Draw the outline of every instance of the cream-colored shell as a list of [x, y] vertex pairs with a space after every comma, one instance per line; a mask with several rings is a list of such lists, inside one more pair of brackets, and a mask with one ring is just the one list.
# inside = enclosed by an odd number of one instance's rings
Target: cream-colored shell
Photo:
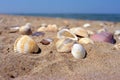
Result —
[[74, 40], [67, 38], [62, 38], [64, 39], [59, 39], [56, 43], [56, 48], [58, 52], [70, 52], [71, 50], [71, 48], [75, 42]]
[[28, 22], [25, 26], [21, 26], [19, 30], [19, 32], [23, 35], [28, 35], [32, 34], [31, 28], [31, 24], [29, 23]]
[[60, 39], [67, 38], [77, 41], [78, 39], [78, 37], [69, 30], [67, 29], [64, 29], [60, 30], [57, 34], [57, 38]]
[[82, 37], [88, 37], [88, 33], [87, 30], [84, 29], [79, 27], [75, 27], [77, 28], [71, 28], [70, 31], [75, 34]]
[[89, 35], [93, 35], [95, 33], [93, 31], [89, 30], [87, 30], [87, 32]]
[[46, 31], [46, 27], [42, 26], [43, 27], [38, 28], [37, 32], [45, 32]]
[[81, 38], [81, 40], [80, 38], [78, 42], [82, 44], [90, 44], [88, 43], [94, 44], [93, 40], [92, 40], [89, 38]]
[[51, 32], [55, 32], [59, 29], [58, 28], [56, 24], [50, 25], [52, 24], [49, 24], [46, 29], [46, 31]]
[[79, 59], [81, 59], [85, 58], [86, 52], [82, 45], [78, 44], [74, 44], [72, 48], [71, 52], [74, 58]]
[[120, 35], [120, 30], [116, 30], [114, 33], [114, 35], [118, 35], [116, 36]]
[[115, 47], [112, 47], [118, 50], [120, 50], [120, 43], [113, 46]]
[[82, 26], [85, 28], [92, 26], [88, 23], [86, 23]]
[[14, 51], [20, 53], [37, 53], [40, 49], [34, 40], [30, 37], [26, 35], [24, 35], [16, 39], [15, 43], [14, 44]]

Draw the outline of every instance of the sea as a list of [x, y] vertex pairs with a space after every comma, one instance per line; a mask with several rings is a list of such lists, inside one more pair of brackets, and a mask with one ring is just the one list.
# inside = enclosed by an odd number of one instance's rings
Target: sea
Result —
[[32, 14], [26, 13], [28, 14], [24, 13], [26, 14], [13, 14], [16, 15], [29, 16], [33, 16], [46, 17], [59, 18], [65, 18], [72, 19], [85, 20], [92, 20], [105, 21], [119, 22], [120, 22], [120, 14]]

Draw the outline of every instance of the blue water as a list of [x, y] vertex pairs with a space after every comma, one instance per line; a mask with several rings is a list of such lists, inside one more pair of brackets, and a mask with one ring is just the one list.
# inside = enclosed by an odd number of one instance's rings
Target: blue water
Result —
[[60, 18], [65, 18], [76, 19], [89, 20], [94, 20], [107, 21], [120, 22], [120, 14], [15, 14], [13, 15], [17, 15], [30, 16], [38, 16], [47, 17]]

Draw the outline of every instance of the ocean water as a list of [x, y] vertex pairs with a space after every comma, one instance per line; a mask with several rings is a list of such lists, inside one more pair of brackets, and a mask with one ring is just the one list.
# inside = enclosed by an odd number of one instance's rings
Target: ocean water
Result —
[[13, 14], [16, 15], [31, 16], [38, 16], [47, 17], [60, 18], [65, 18], [76, 19], [89, 20], [94, 20], [103, 21], [107, 21], [120, 22], [120, 14]]

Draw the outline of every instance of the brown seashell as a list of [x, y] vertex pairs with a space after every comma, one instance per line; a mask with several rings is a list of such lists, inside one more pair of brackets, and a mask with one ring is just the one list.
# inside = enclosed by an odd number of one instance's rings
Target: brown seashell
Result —
[[31, 25], [32, 24], [28, 23], [24, 26], [21, 26], [19, 30], [19, 32], [23, 35], [31, 35], [32, 33], [31, 29]]
[[75, 42], [74, 40], [67, 38], [63, 39], [59, 39], [56, 43], [56, 48], [58, 52], [70, 52], [71, 50], [71, 48]]
[[44, 45], [49, 45], [51, 41], [52, 43], [53, 40], [49, 38], [46, 39], [43, 39], [39, 42], [42, 43]]
[[88, 37], [88, 33], [87, 30], [84, 29], [79, 27], [75, 27], [77, 28], [72, 28], [69, 30], [78, 36], [83, 37]]
[[14, 51], [20, 53], [36, 53], [40, 52], [40, 49], [35, 41], [30, 37], [26, 35], [24, 35], [18, 38], [17, 39], [14, 44]]

